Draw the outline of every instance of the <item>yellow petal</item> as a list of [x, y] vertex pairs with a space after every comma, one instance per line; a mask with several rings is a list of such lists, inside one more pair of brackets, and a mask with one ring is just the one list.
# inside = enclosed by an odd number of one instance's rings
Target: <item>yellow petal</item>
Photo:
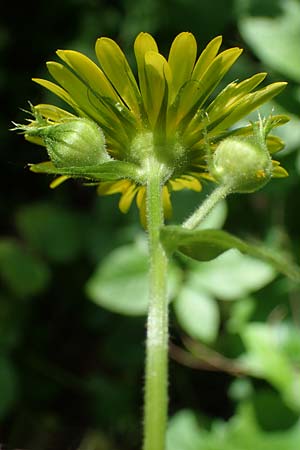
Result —
[[74, 70], [80, 79], [85, 81], [86, 83], [90, 85], [92, 89], [99, 93], [99, 95], [109, 97], [113, 100], [117, 102], [119, 99], [115, 91], [101, 69], [92, 61], [86, 56], [79, 52], [68, 50], [58, 50], [57, 52], [58, 56]]
[[189, 189], [193, 190], [197, 192], [199, 192], [202, 190], [202, 186], [198, 178], [192, 177], [194, 176], [187, 176], [189, 175], [183, 177], [183, 178], [186, 184], [186, 187]]
[[146, 190], [145, 186], [143, 186], [139, 188], [136, 198], [136, 201], [138, 208], [141, 208], [142, 204], [145, 199]]
[[186, 176], [184, 177], [178, 178], [174, 180], [170, 180], [169, 182], [172, 188], [172, 190], [177, 191], [187, 188], [193, 190], [197, 192], [200, 192], [202, 188], [201, 184], [197, 178], [190, 176]]
[[200, 177], [204, 179], [209, 181], [216, 182], [216, 181], [212, 175], [208, 173], [202, 172], [204, 173], [199, 174]]
[[214, 134], [218, 128], [218, 124], [228, 116], [245, 99], [247, 94], [263, 81], [266, 76], [266, 73], [259, 73], [239, 83], [233, 82], [226, 86], [210, 104], [206, 111], [206, 115], [201, 108], [189, 123], [184, 132], [185, 143], [188, 147], [192, 147], [197, 141], [203, 137], [203, 129], [213, 130]]
[[156, 43], [154, 39], [150, 34], [142, 32], [137, 37], [134, 44], [134, 50], [137, 63], [139, 83], [141, 94], [144, 99], [147, 94], [146, 82], [145, 75], [145, 55], [148, 51], [152, 51], [158, 53], [158, 48]]
[[69, 94], [63, 89], [59, 86], [52, 82], [47, 80], [36, 78], [31, 79], [38, 84], [44, 87], [56, 95], [68, 104], [78, 113], [82, 115], [83, 115], [81, 110], [77, 104]]
[[[214, 61], [220, 47], [222, 40], [222, 36], [218, 36], [211, 41], [210, 41], [199, 57], [197, 62], [191, 75], [191, 79], [179, 90], [178, 96], [176, 99], [176, 108], [177, 110], [175, 116], [171, 121], [173, 127], [176, 127], [178, 122], [185, 117], [188, 112], [194, 105], [204, 91], [205, 87], [200, 81], [200, 80]], [[193, 114], [187, 122], [187, 124], [191, 121]]]
[[61, 176], [57, 178], [51, 182], [50, 187], [52, 189], [56, 188], [57, 187], [68, 179], [72, 177], [66, 176]]
[[67, 68], [63, 65], [55, 62], [48, 62], [47, 66], [50, 73], [53, 77], [70, 95], [80, 107], [84, 113], [98, 123], [108, 134], [112, 134], [112, 136], [126, 143], [128, 141], [128, 137], [125, 132], [121, 123], [117, 117], [110, 108], [105, 105], [105, 103], [98, 94], [93, 92], [89, 87]]
[[119, 208], [123, 213], [127, 213], [129, 209], [136, 194], [138, 188], [137, 187], [133, 182], [126, 190], [122, 195], [119, 202]]
[[86, 86], [88, 93], [92, 92], [94, 96], [105, 105], [107, 109], [112, 111], [114, 115], [118, 117], [121, 122], [127, 122], [128, 127], [132, 126], [135, 134], [138, 125], [136, 120], [136, 116], [132, 113], [122, 101], [101, 69], [92, 61], [87, 57], [79, 52], [67, 50], [68, 51], [58, 50], [57, 53], [62, 60], [69, 65], [76, 75]]
[[98, 98], [94, 98], [92, 93], [89, 94], [84, 84], [71, 72], [64, 65], [54, 62], [48, 62], [47, 67], [51, 75], [70, 95], [85, 113], [91, 117], [100, 124], [103, 119], [99, 111], [103, 110], [103, 106], [99, 104]]
[[272, 177], [277, 178], [284, 178], [288, 176], [289, 175], [287, 171], [282, 167], [278, 164], [281, 164], [277, 161], [272, 161], [273, 165]]
[[160, 111], [164, 97], [167, 84], [171, 82], [171, 72], [168, 64], [164, 57], [158, 53], [149, 50], [145, 55], [145, 76], [146, 84], [145, 107], [151, 126], [154, 127]]
[[71, 118], [75, 117], [74, 115], [60, 108], [50, 104], [39, 104], [35, 106], [34, 105], [34, 109], [38, 111], [45, 118], [55, 122], [59, 122], [67, 118]]
[[265, 73], [258, 73], [253, 76], [238, 83], [233, 82], [226, 86], [210, 105], [207, 109], [207, 112], [209, 116], [210, 122], [211, 127], [213, 127], [213, 122], [222, 120], [222, 115], [225, 119], [231, 111], [235, 109], [239, 101], [243, 101], [246, 95], [259, 85], [265, 78], [267, 74]]
[[172, 215], [172, 206], [170, 198], [170, 194], [168, 189], [167, 186], [164, 186], [162, 190], [162, 198], [164, 215], [168, 220]]
[[108, 38], [101, 38], [97, 40], [95, 49], [98, 60], [102, 69], [120, 96], [132, 111], [139, 117], [140, 115], [140, 107], [141, 99], [139, 90], [135, 79], [130, 67], [124, 54], [118, 45], [112, 40]]
[[266, 102], [272, 98], [284, 89], [287, 83], [285, 82], [276, 82], [254, 92], [248, 94], [244, 96], [237, 102], [229, 113], [213, 130], [214, 134], [218, 129], [226, 129], [230, 127], [239, 120], [244, 117], [251, 112], [256, 109], [262, 104]]
[[197, 62], [193, 71], [192, 78], [195, 79], [200, 79], [208, 67], [214, 59], [216, 56], [218, 52], [222, 42], [222, 36], [218, 36], [214, 38], [214, 39], [210, 41], [199, 57]]
[[195, 63], [197, 51], [197, 44], [193, 34], [186, 32], [182, 32], [175, 38], [172, 44], [169, 55], [168, 61], [173, 77], [172, 83], [171, 102], [175, 97], [179, 90], [184, 84], [185, 82], [189, 80]]
[[281, 150], [285, 147], [285, 143], [280, 137], [273, 135], [268, 135], [266, 139], [267, 146], [270, 153], [271, 154], [275, 153]]
[[132, 183], [128, 180], [118, 180], [120, 181], [115, 181], [101, 182], [98, 187], [96, 192], [100, 195], [111, 195], [117, 193], [122, 193], [124, 192], [129, 188]]
[[147, 213], [146, 208], [147, 210], [146, 203], [146, 189], [143, 185], [142, 187], [140, 187], [137, 193], [136, 200], [137, 205], [139, 209], [140, 222], [145, 229], [147, 228]]
[[[223, 78], [230, 68], [241, 54], [242, 50], [238, 48], [232, 48], [220, 53], [211, 63], [202, 75], [198, 74], [199, 78], [195, 80], [198, 92], [195, 93], [193, 89], [192, 95], [187, 89], [184, 97], [181, 100], [184, 116], [189, 110], [194, 110], [196, 104], [198, 109], [206, 100]], [[194, 77], [193, 73], [192, 77]]]
[[145, 197], [142, 203], [140, 208], [139, 209], [139, 213], [140, 221], [145, 230], [146, 228], [147, 230], [147, 219], [146, 204], [146, 200]]

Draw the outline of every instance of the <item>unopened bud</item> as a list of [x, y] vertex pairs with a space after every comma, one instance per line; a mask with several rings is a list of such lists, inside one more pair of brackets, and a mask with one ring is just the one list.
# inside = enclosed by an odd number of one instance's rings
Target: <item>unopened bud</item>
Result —
[[30, 136], [37, 136], [42, 139], [47, 149], [49, 156], [53, 163], [57, 168], [90, 166], [98, 165], [110, 159], [106, 150], [104, 134], [97, 124], [89, 119], [83, 118], [73, 118], [57, 124], [39, 127], [27, 127], [26, 134]]
[[263, 187], [271, 178], [273, 169], [272, 161], [266, 145], [255, 133], [253, 136], [243, 137], [229, 137], [221, 141], [213, 154], [211, 159], [210, 170], [213, 176], [218, 183], [231, 186], [231, 192], [246, 193], [251, 193]]

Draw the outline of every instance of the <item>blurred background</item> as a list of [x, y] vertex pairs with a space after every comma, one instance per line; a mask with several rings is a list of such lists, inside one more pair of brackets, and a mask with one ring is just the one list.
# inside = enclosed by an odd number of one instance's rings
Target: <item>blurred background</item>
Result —
[[[0, 446], [33, 450], [135, 450], [140, 448], [141, 437], [147, 270], [145, 236], [139, 225], [135, 205], [126, 216], [117, 210], [118, 196], [97, 198], [94, 188], [71, 181], [54, 190], [49, 189], [50, 177], [30, 173], [26, 164], [44, 161], [46, 152], [9, 130], [13, 121], [23, 123], [28, 102], [62, 104], [31, 80], [31, 76], [51, 79], [46, 72], [45, 61], [55, 59], [56, 48], [79, 50], [95, 60], [94, 43], [99, 36], [110, 36], [121, 45], [134, 67], [133, 40], [140, 31], [150, 32], [156, 38], [162, 52], [166, 54], [174, 37], [181, 31], [193, 31], [200, 50], [216, 35], [223, 34], [223, 48], [239, 46], [245, 50], [222, 84], [246, 78], [260, 71], [268, 71], [267, 82], [288, 81], [286, 90], [259, 112], [289, 114], [291, 121], [276, 133], [286, 141], [286, 147], [277, 157], [289, 172], [289, 178], [273, 181], [261, 191], [251, 195], [234, 196], [218, 207], [205, 226], [221, 227], [242, 237], [258, 239], [271, 247], [282, 249], [290, 259], [299, 263], [300, 219], [300, 0], [102, 0], [58, 0], [35, 2], [29, 0], [18, 5], [8, 1], [0, 19], [1, 158], [0, 317]], [[231, 251], [209, 263], [196, 264], [178, 257], [170, 270], [171, 313], [170, 376], [170, 426], [168, 436], [168, 450], [298, 450], [300, 439], [300, 290], [266, 264]], [[183, 192], [173, 195], [174, 213], [171, 223], [181, 221], [212, 187], [207, 184], [201, 194]]]

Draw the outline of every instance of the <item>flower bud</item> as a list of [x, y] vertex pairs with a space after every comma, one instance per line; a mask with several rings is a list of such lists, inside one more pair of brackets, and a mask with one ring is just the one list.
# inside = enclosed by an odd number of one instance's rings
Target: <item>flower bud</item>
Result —
[[245, 137], [229, 137], [220, 142], [212, 156], [211, 160], [210, 169], [211, 173], [218, 183], [231, 186], [231, 192], [244, 193], [250, 193], [259, 189], [269, 181], [272, 175], [273, 166], [271, 158], [265, 142], [256, 135]]
[[28, 135], [41, 137], [47, 149], [49, 156], [53, 163], [57, 168], [72, 167], [79, 167], [99, 165], [110, 159], [105, 146], [105, 138], [101, 129], [91, 120], [84, 118], [75, 118], [56, 124], [37, 128], [33, 127], [28, 127], [26, 131], [27, 136]]

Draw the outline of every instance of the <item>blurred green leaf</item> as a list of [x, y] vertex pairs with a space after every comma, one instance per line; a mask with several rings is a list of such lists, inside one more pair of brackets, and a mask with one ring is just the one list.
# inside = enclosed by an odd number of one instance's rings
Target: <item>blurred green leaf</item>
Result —
[[0, 295], [0, 348], [3, 352], [11, 349], [15, 347], [22, 337], [22, 324], [24, 317], [23, 310], [20, 309], [18, 302], [11, 298]]
[[[295, 425], [299, 418], [299, 414], [289, 408], [283, 401], [276, 391], [267, 387], [265, 387], [254, 392], [251, 401], [258, 424], [266, 431], [281, 430], [286, 430]], [[266, 411], [273, 413], [266, 414]]]
[[188, 282], [181, 290], [178, 296], [174, 302], [174, 306], [177, 318], [180, 325], [187, 334], [192, 337], [207, 343], [211, 343], [216, 339], [218, 331], [220, 319], [218, 306], [215, 299], [204, 292], [199, 291]]
[[126, 420], [126, 412], [128, 415], [134, 393], [133, 389], [125, 389], [124, 383], [122, 380], [118, 380], [118, 382], [111, 377], [98, 374], [90, 376], [86, 381], [87, 390], [90, 397], [90, 409], [95, 417], [107, 426], [120, 426], [120, 422]]
[[190, 410], [181, 410], [173, 416], [169, 422], [169, 426], [167, 436], [167, 450], [206, 450], [203, 444], [206, 439], [207, 435], [207, 431], [201, 429], [195, 413]]
[[298, 282], [300, 281], [300, 268], [289, 261], [277, 251], [266, 248], [261, 245], [248, 243], [229, 233], [221, 230], [189, 230], [179, 226], [174, 226], [166, 226], [161, 229], [161, 240], [167, 251], [172, 252], [177, 250], [190, 258], [200, 261], [208, 261], [212, 260], [226, 251], [230, 249], [236, 249], [243, 253], [261, 260], [271, 265], [278, 271]]
[[287, 355], [291, 362], [297, 365], [300, 364], [300, 329], [291, 323], [282, 323], [279, 330], [280, 336], [280, 344], [283, 352]]
[[253, 298], [247, 297], [234, 303], [230, 311], [230, 316], [227, 323], [227, 330], [232, 333], [236, 333], [242, 330], [254, 311], [255, 307], [255, 302]]
[[[247, 370], [254, 376], [265, 379], [277, 389], [278, 389], [287, 405], [300, 413], [300, 375], [299, 370], [294, 358], [290, 358], [290, 350], [289, 343], [295, 342], [295, 336], [300, 341], [300, 331], [293, 329], [292, 325], [288, 326], [280, 324], [249, 323], [241, 332], [241, 337], [246, 348], [246, 353], [241, 356], [240, 360]], [[298, 342], [295, 348], [299, 352], [299, 345]], [[295, 358], [299, 360], [299, 354]]]
[[[148, 256], [145, 246], [134, 244], [122, 246], [114, 250], [101, 262], [96, 270], [89, 280], [86, 286], [86, 291], [89, 298], [99, 305], [111, 311], [123, 314], [134, 315], [142, 315], [147, 312], [148, 302]], [[180, 280], [180, 275], [177, 267], [171, 266], [168, 279], [169, 283], [169, 297], [172, 298], [177, 290], [177, 287]]]
[[38, 259], [36, 255], [33, 255], [21, 246], [18, 242], [11, 239], [2, 239], [0, 242], [0, 276], [9, 290], [20, 298], [38, 294], [46, 289], [50, 278], [50, 274], [48, 268], [42, 260]]
[[299, 58], [300, 50], [300, 5], [298, 0], [283, 0], [281, 2], [282, 14], [276, 17], [252, 17], [250, 16], [242, 18], [239, 22], [239, 29], [243, 38], [249, 45], [257, 56], [261, 59], [262, 63], [283, 74], [296, 82], [300, 82], [300, 62]]
[[88, 430], [84, 436], [83, 437], [79, 447], [78, 446], [78, 450], [111, 450], [114, 448], [108, 437], [103, 433], [95, 430]]
[[236, 402], [240, 401], [244, 401], [248, 399], [253, 393], [254, 391], [253, 386], [250, 379], [245, 377], [241, 378], [236, 378], [231, 384], [229, 388], [228, 393], [229, 397]]
[[19, 210], [16, 215], [16, 222], [19, 232], [32, 247], [44, 256], [55, 262], [69, 262], [77, 256], [82, 248], [84, 236], [84, 228], [79, 214], [61, 207], [54, 204], [36, 203], [24, 207]]
[[297, 424], [285, 431], [276, 431], [267, 433], [261, 430], [256, 421], [254, 411], [250, 404], [245, 403], [239, 408], [237, 414], [231, 418], [228, 422], [223, 422], [218, 420], [214, 420], [210, 431], [201, 427], [194, 412], [188, 410], [180, 411], [170, 420], [167, 438], [167, 450], [269, 450], [298, 450], [300, 438], [300, 426]]
[[207, 292], [222, 300], [238, 300], [252, 292], [257, 291], [272, 281], [275, 276], [275, 272], [269, 264], [254, 258], [242, 254], [235, 249], [231, 249], [214, 260], [200, 264], [194, 264], [190, 273], [190, 282], [199, 289], [197, 290]]
[[15, 371], [9, 360], [6, 356], [0, 356], [0, 390], [1, 394], [0, 401], [0, 419], [5, 417], [17, 398], [17, 380], [16, 376]]

